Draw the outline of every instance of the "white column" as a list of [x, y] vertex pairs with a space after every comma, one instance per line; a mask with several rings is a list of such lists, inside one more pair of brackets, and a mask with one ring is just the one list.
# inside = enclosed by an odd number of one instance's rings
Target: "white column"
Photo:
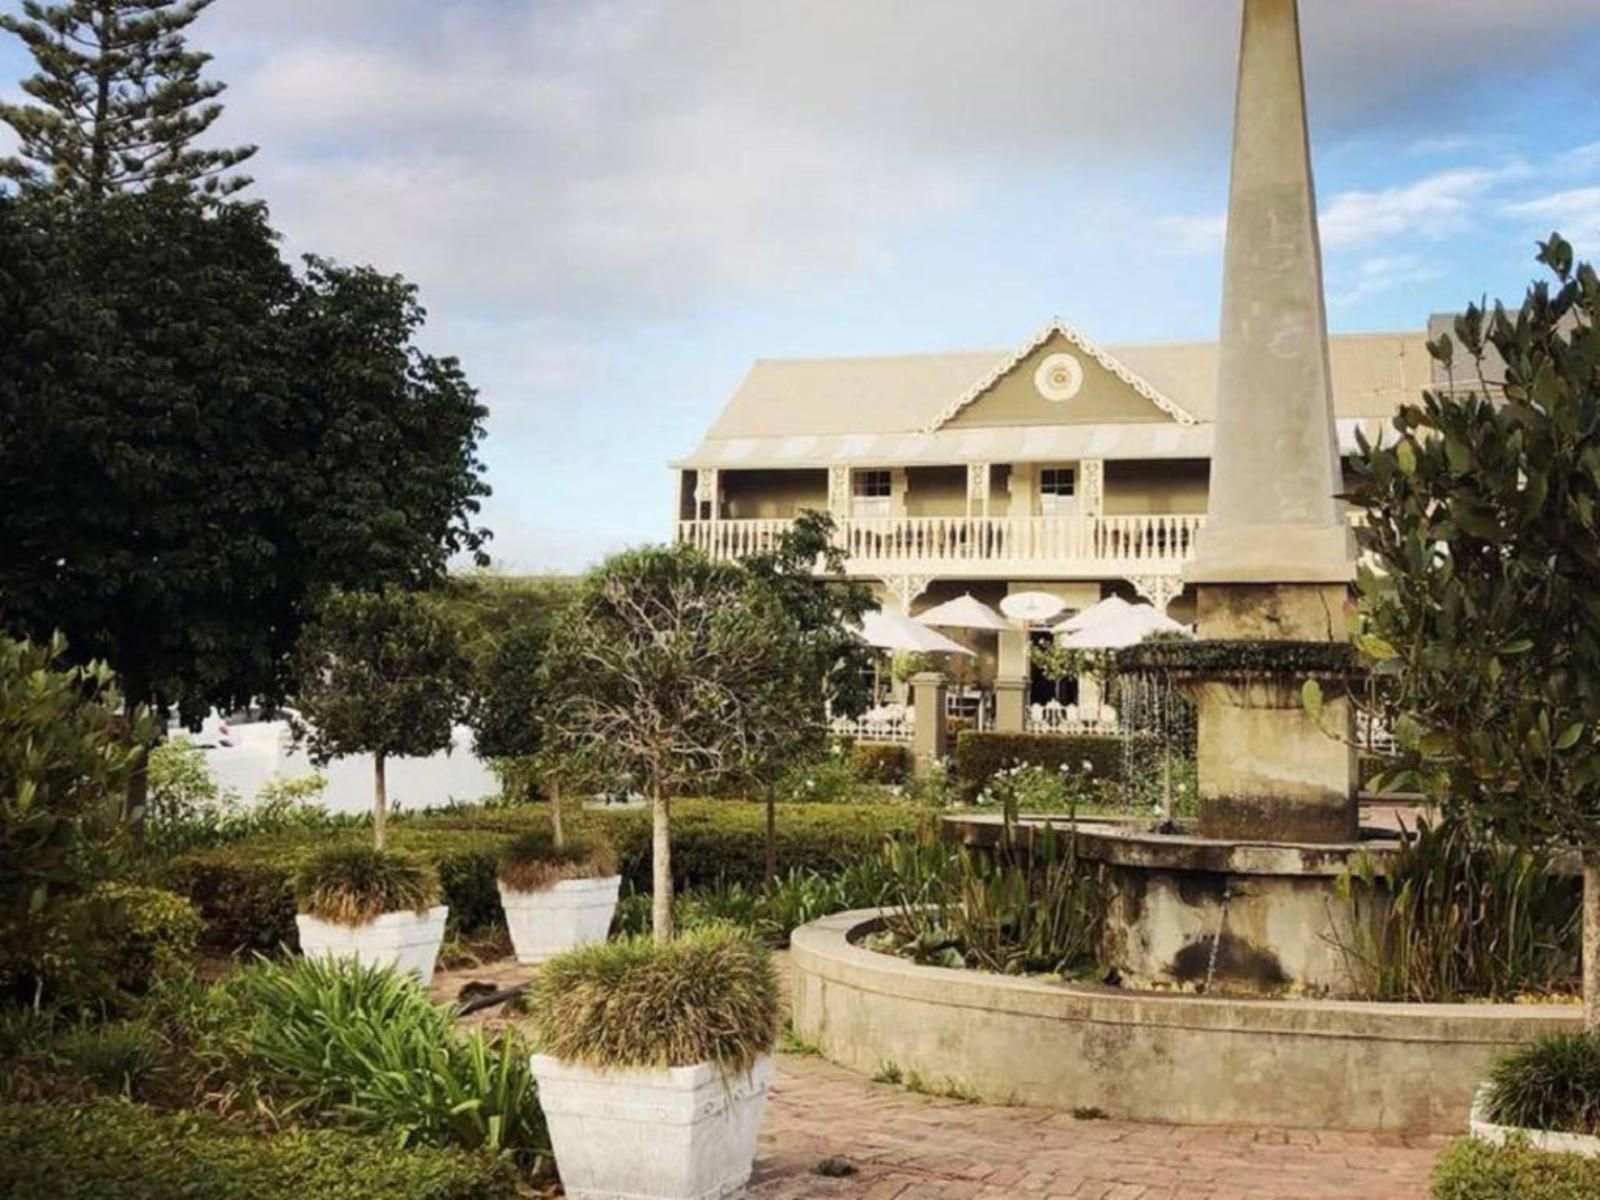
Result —
[[851, 468], [847, 466], [829, 466], [828, 471], [828, 512], [838, 522], [848, 518], [851, 510]]
[[697, 519], [720, 519], [722, 506], [721, 502], [720, 473], [717, 468], [699, 468], [697, 472], [695, 497]]
[[987, 463], [971, 463], [967, 469], [967, 516], [972, 517], [989, 517], [991, 483], [991, 465]]

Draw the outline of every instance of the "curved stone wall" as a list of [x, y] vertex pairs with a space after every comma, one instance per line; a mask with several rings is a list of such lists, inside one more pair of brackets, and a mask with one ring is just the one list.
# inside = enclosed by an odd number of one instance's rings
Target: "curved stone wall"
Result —
[[1306, 1000], [1247, 1000], [1144, 993], [922, 966], [861, 948], [850, 939], [871, 926], [875, 913], [860, 911], [826, 918], [795, 931], [792, 940], [795, 1032], [840, 1065], [871, 1075], [891, 1063], [937, 1086], [951, 1084], [991, 1102], [1098, 1108], [1110, 1117], [1201, 1124], [1279, 1125], [1310, 1128], [1458, 1133], [1465, 1130], [1474, 1090], [1494, 1056], [1541, 1033], [1581, 1027], [1578, 1006], [1414, 1005]]

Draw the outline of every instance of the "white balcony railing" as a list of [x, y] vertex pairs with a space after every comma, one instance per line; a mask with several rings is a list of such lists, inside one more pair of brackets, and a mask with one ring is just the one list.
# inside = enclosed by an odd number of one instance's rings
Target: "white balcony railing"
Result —
[[[1127, 516], [1010, 518], [932, 517], [845, 519], [838, 522], [835, 537], [853, 571], [868, 573], [881, 569], [958, 569], [962, 566], [1000, 571], [1018, 565], [1092, 571], [1104, 567], [1145, 567], [1155, 571], [1174, 571], [1193, 554], [1195, 535], [1204, 523], [1203, 515], [1151, 514]], [[717, 559], [738, 559], [771, 549], [791, 523], [783, 519], [680, 521], [677, 537]]]

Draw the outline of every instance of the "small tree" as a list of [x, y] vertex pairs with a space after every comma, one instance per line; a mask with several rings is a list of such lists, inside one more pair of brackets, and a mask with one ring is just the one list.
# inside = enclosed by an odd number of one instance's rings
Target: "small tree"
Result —
[[672, 884], [669, 805], [678, 794], [748, 778], [806, 714], [795, 707], [809, 680], [809, 647], [777, 597], [739, 566], [713, 562], [689, 547], [640, 549], [614, 556], [588, 575], [575, 601], [555, 622], [545, 661], [551, 688], [547, 728], [553, 748], [591, 775], [613, 779], [647, 793], [653, 810], [653, 931], [658, 943], [671, 939]]
[[47, 181], [98, 198], [108, 192], [176, 181], [221, 197], [243, 189], [251, 180], [225, 174], [253, 155], [256, 147], [204, 148], [194, 145], [221, 115], [224, 84], [201, 77], [212, 56], [188, 49], [183, 32], [215, 0], [72, 0], [58, 5], [22, 0], [22, 15], [0, 14], [0, 28], [17, 36], [34, 58], [38, 73], [23, 81], [22, 89], [36, 104], [0, 105], [0, 121], [11, 126], [20, 140], [21, 157], [0, 159], [0, 175], [31, 183]]
[[[1360, 646], [1374, 662], [1377, 702], [1400, 744], [1401, 759], [1387, 779], [1415, 785], [1476, 829], [1526, 843], [1563, 840], [1583, 850], [1585, 1019], [1589, 1029], [1600, 1028], [1600, 588], [1600, 278], [1556, 235], [1538, 252], [1557, 284], [1535, 283], [1517, 312], [1473, 306], [1429, 350], [1452, 374], [1452, 387], [1401, 409], [1394, 422], [1395, 441], [1362, 448], [1352, 501], [1367, 517], [1357, 532], [1373, 567], [1362, 572]], [[1504, 381], [1487, 379], [1490, 349], [1503, 366]], [[1457, 384], [1457, 342], [1473, 364]]]
[[321, 764], [334, 757], [370, 752], [374, 759], [374, 844], [380, 850], [385, 848], [387, 811], [386, 762], [393, 756], [425, 756], [448, 750], [461, 705], [462, 665], [455, 628], [432, 597], [392, 588], [370, 593], [333, 591], [323, 601], [296, 648], [297, 703], [314, 760]]
[[805, 678], [798, 693], [796, 715], [787, 740], [774, 740], [767, 761], [754, 764], [753, 781], [763, 790], [766, 809], [766, 873], [773, 878], [777, 872], [775, 782], [795, 759], [816, 751], [826, 736], [825, 714], [855, 716], [864, 711], [868, 700], [866, 682], [872, 652], [857, 634], [863, 615], [876, 606], [870, 587], [846, 579], [843, 552], [834, 539], [834, 523], [828, 515], [807, 509], [785, 530], [772, 550], [743, 560], [744, 568], [772, 595], [790, 617], [804, 643]]

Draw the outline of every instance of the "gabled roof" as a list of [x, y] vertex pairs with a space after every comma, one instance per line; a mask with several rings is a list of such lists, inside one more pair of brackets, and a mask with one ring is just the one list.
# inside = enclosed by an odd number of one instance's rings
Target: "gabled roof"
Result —
[[[757, 360], [699, 445], [677, 465], [803, 466], [873, 455], [892, 461], [933, 461], [922, 453], [943, 455], [938, 461], [980, 461], [988, 452], [970, 440], [988, 434], [999, 440], [1022, 435], [965, 426], [938, 428], [953, 404], [978, 391], [1017, 360], [1018, 351], [1008, 350], [860, 357]], [[1086, 453], [1106, 457], [1159, 457], [1209, 453], [1210, 423], [1215, 420], [1219, 348], [1215, 342], [1120, 344], [1099, 351], [1192, 417], [1190, 423], [1160, 422], [1146, 426], [1057, 426], [1032, 432], [1033, 439], [1049, 436], [1060, 443], [1053, 452], [1068, 456], [1080, 440], [1090, 439]], [[1438, 385], [1425, 344], [1425, 331], [1343, 334], [1330, 337], [1330, 360], [1336, 417], [1343, 423], [1388, 418], [1404, 402], [1417, 400], [1424, 388]], [[997, 442], [991, 453], [1010, 453]]]
[[1096, 344], [1060, 318], [1055, 317], [1045, 324], [1036, 335], [971, 385], [965, 393], [951, 401], [925, 428], [925, 432], [935, 432], [987, 392], [1055, 336], [1061, 337], [1181, 424], [1195, 425], [1197, 418], [1128, 367], [1116, 357]]

